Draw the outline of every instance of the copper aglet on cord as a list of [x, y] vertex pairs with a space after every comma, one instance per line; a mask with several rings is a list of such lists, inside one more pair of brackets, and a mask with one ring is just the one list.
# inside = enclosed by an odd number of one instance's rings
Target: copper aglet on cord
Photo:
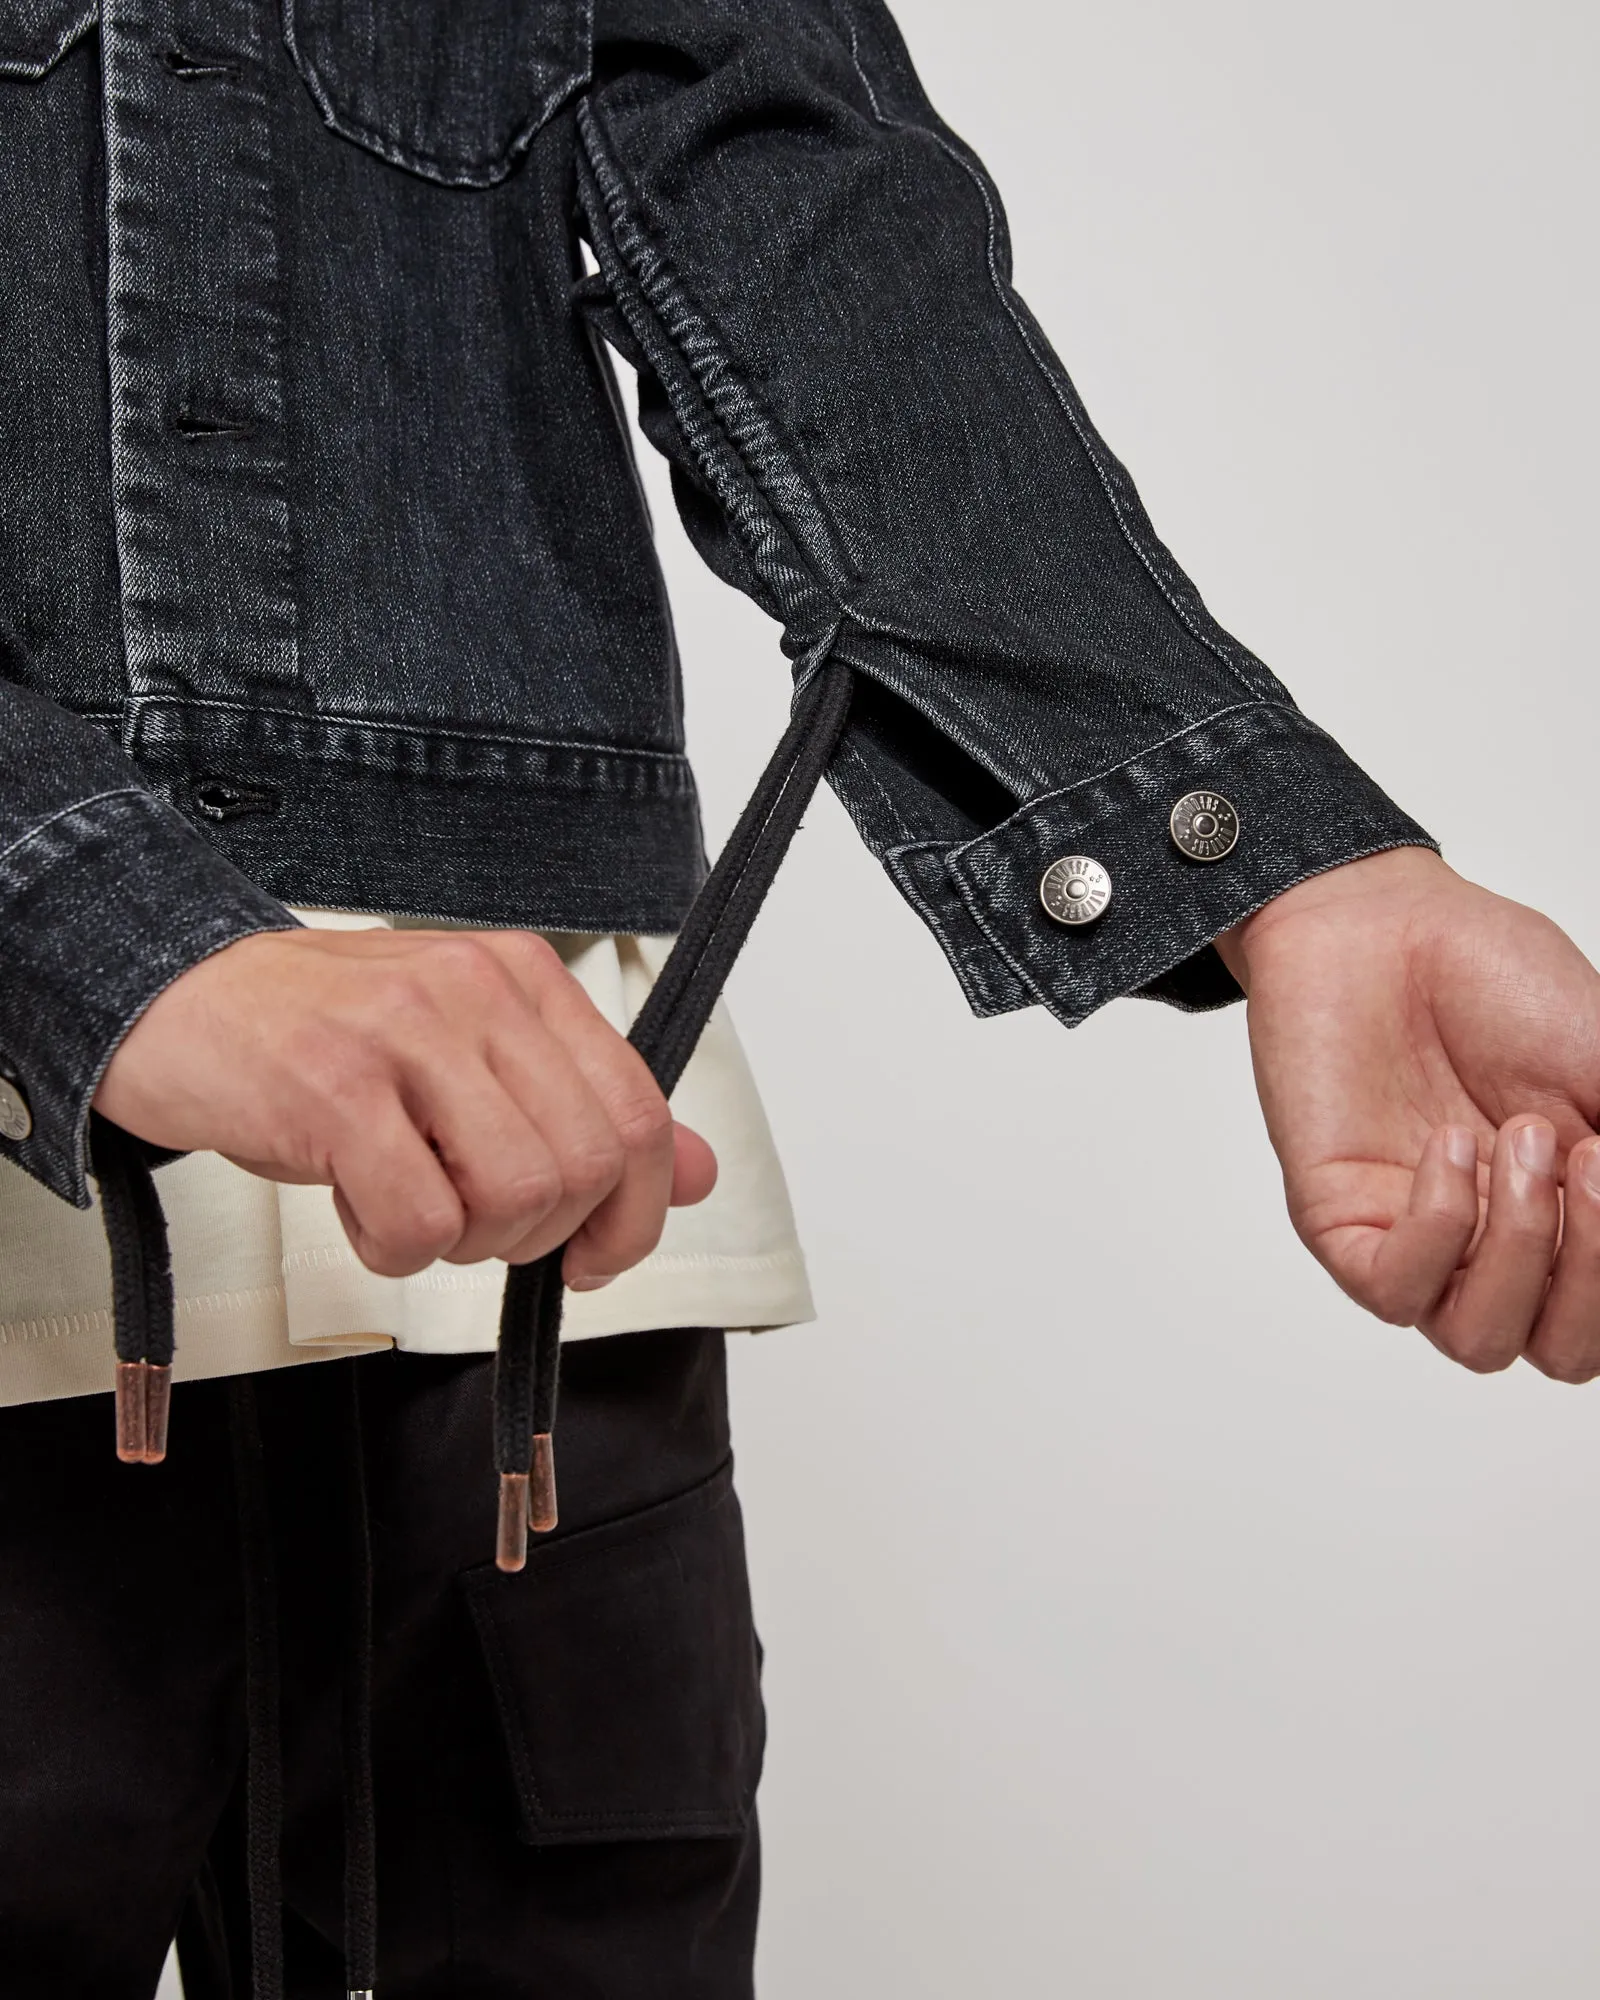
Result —
[[117, 1456], [123, 1463], [136, 1464], [145, 1462], [148, 1431], [148, 1392], [150, 1369], [148, 1363], [117, 1361], [115, 1368], [115, 1419]]
[[172, 1375], [171, 1365], [118, 1361], [115, 1367], [116, 1450], [120, 1461], [132, 1464], [157, 1464], [166, 1456]]
[[549, 1533], [556, 1527], [558, 1518], [552, 1439], [550, 1433], [538, 1433], [532, 1439], [533, 1452], [528, 1501], [528, 1525], [535, 1534]]
[[147, 1464], [161, 1463], [166, 1455], [172, 1379], [171, 1365], [146, 1363], [146, 1417], [143, 1462]]
[[529, 1512], [529, 1474], [501, 1473], [500, 1478], [496, 1565], [503, 1572], [519, 1572], [525, 1565]]

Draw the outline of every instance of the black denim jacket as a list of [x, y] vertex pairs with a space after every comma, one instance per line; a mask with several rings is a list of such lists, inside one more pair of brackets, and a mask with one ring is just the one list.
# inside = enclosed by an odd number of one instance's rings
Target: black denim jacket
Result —
[[[801, 680], [830, 655], [856, 667], [859, 691], [832, 780], [870, 847], [941, 943], [976, 1012], [1041, 1003], [1068, 1023], [1130, 990], [1205, 1007], [1235, 994], [1207, 940], [1308, 873], [1424, 835], [1301, 713], [1265, 666], [1217, 626], [1162, 544], [1011, 282], [1005, 217], [981, 164], [935, 116], [877, 0], [1, 0], [0, 4], [0, 1066], [31, 1103], [32, 1131], [5, 1150], [63, 1197], [84, 1203], [87, 1101], [122, 1033], [166, 983], [231, 939], [289, 921], [279, 899], [563, 928], [664, 932], [678, 925], [704, 869], [670, 623], [604, 342], [640, 367], [646, 432], [671, 457], [679, 506], [705, 559], [774, 615]], [[1211, 866], [1182, 856], [1167, 829], [1173, 802], [1197, 785], [1226, 793], [1243, 820], [1235, 850]], [[1072, 853], [1099, 860], [1114, 891], [1097, 923], [1063, 928], [1040, 905], [1042, 871]]]

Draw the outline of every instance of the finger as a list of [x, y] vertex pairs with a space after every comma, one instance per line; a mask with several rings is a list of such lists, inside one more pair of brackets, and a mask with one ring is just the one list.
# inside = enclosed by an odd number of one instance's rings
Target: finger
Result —
[[674, 1157], [671, 1206], [694, 1205], [706, 1199], [715, 1187], [719, 1172], [717, 1158], [712, 1148], [700, 1134], [681, 1124], [674, 1124]]
[[[520, 1020], [511, 1050], [492, 1044], [488, 1061], [452, 1071], [447, 1083], [419, 1107], [419, 1120], [436, 1147], [466, 1210], [466, 1228], [447, 1260], [463, 1264], [498, 1256], [517, 1262], [541, 1254], [570, 1237], [615, 1185], [622, 1167], [622, 1150], [604, 1112], [559, 1043], [535, 1019]], [[434, 1092], [434, 1079], [419, 1079], [419, 1090]]]
[[387, 1092], [360, 1107], [347, 1136], [332, 1149], [330, 1159], [336, 1207], [349, 1240], [364, 1264], [382, 1276], [407, 1276], [425, 1268], [458, 1241], [466, 1218], [463, 1206], [442, 1165], [413, 1122], [397, 1093]]
[[575, 1233], [563, 1265], [564, 1280], [575, 1289], [595, 1289], [646, 1257], [658, 1244], [668, 1205], [703, 1200], [717, 1177], [714, 1155], [700, 1138], [675, 1126], [664, 1097], [641, 1057], [605, 1018], [546, 941], [527, 933], [499, 932], [484, 936], [595, 1092], [623, 1146], [623, 1169], [615, 1188]]
[[1422, 1322], [1424, 1332], [1450, 1357], [1476, 1371], [1487, 1372], [1506, 1367], [1524, 1351], [1543, 1302], [1557, 1242], [1560, 1208], [1555, 1177], [1556, 1133], [1550, 1121], [1532, 1116], [1507, 1122], [1501, 1129], [1493, 1152], [1485, 1227], [1458, 1283], [1449, 1290], [1439, 1308]]
[[672, 1126], [663, 1095], [641, 1056], [605, 1017], [546, 940], [529, 933], [487, 933], [485, 939], [583, 1075], [629, 1151], [652, 1154], [661, 1171], [670, 1179], [673, 1153]]
[[1600, 1140], [1588, 1139], [1574, 1148], [1567, 1163], [1563, 1229], [1553, 1280], [1528, 1349], [1528, 1358], [1547, 1375], [1567, 1383], [1587, 1382], [1600, 1374]]
[[[575, 1232], [562, 1268], [566, 1282], [576, 1289], [594, 1289], [640, 1261], [655, 1248], [676, 1189], [678, 1151], [673, 1121], [664, 1096], [641, 1057], [605, 1018], [565, 967], [559, 966], [536, 981], [541, 1018], [567, 1051], [599, 1099], [622, 1145], [622, 1170], [615, 1187]], [[686, 1188], [693, 1193], [705, 1162], [695, 1155]]]
[[1412, 1177], [1407, 1208], [1385, 1231], [1361, 1234], [1371, 1249], [1366, 1273], [1349, 1270], [1335, 1272], [1360, 1303], [1393, 1325], [1415, 1326], [1438, 1305], [1470, 1245], [1479, 1220], [1476, 1137], [1464, 1127], [1442, 1127], [1431, 1134]]
[[[620, 1189], [573, 1235], [563, 1262], [563, 1280], [571, 1290], [585, 1291], [598, 1289], [642, 1261], [658, 1246], [666, 1214], [655, 1206], [624, 1206]], [[675, 1124], [672, 1133], [674, 1149], [669, 1206], [688, 1206], [706, 1199], [717, 1181], [717, 1159], [707, 1142], [689, 1128]]]

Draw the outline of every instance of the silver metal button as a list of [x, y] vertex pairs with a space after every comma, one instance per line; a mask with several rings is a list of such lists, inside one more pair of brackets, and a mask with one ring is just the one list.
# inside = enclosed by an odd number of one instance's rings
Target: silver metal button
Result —
[[0, 1138], [19, 1142], [28, 1138], [33, 1128], [31, 1112], [27, 1099], [19, 1086], [9, 1079], [0, 1076]]
[[1222, 859], [1233, 849], [1240, 835], [1240, 818], [1234, 806], [1222, 795], [1205, 789], [1185, 793], [1172, 808], [1169, 823], [1172, 840], [1182, 854], [1193, 860], [1209, 862]]
[[1040, 883], [1040, 897], [1046, 911], [1052, 919], [1064, 925], [1077, 926], [1092, 922], [1102, 914], [1112, 895], [1111, 877], [1097, 861], [1083, 856], [1071, 856], [1056, 860], [1045, 872]]

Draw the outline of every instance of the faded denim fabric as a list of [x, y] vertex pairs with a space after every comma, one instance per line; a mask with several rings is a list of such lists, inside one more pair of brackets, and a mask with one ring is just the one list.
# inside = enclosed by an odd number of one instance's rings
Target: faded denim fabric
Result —
[[[671, 457], [681, 512], [705, 559], [777, 618], [799, 675], [830, 654], [858, 669], [858, 700], [831, 778], [872, 850], [937, 937], [978, 1013], [1042, 1003], [1068, 1023], [1132, 990], [1202, 1007], [1236, 996], [1208, 940], [1308, 873], [1424, 835], [1301, 713], [1265, 666], [1216, 625], [1154, 531], [1011, 282], [1004, 213], [981, 165], [933, 113], [877, 0], [108, 0], [0, 0], [0, 675], [0, 1066], [31, 1098], [34, 1133], [7, 1152], [63, 1196], [84, 1203], [87, 1100], [121, 1033], [170, 979], [235, 936], [288, 922], [286, 900], [575, 930], [665, 932], [677, 927], [704, 871], [670, 619], [604, 343], [639, 365], [646, 434]], [[1043, 867], [1080, 850], [1110, 869], [1116, 893], [1097, 925], [1061, 930], [1038, 903]], [[1240, 808], [1242, 840], [1215, 866], [1184, 861], [1166, 832], [1175, 798], [1214, 785]]]

